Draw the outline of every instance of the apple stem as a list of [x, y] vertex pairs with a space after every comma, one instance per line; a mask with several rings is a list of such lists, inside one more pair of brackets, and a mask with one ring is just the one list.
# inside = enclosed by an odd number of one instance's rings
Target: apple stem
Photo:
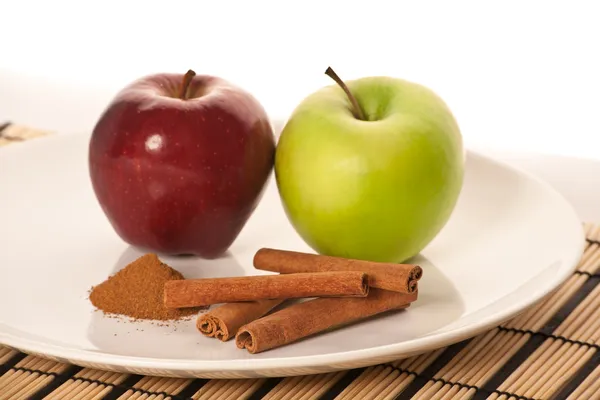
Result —
[[179, 98], [183, 100], [187, 100], [187, 94], [189, 87], [190, 84], [192, 80], [196, 74], [193, 70], [189, 69], [186, 73], [183, 78], [181, 88], [180, 86]]
[[361, 120], [366, 120], [365, 116], [356, 99], [347, 86], [339, 77], [334, 71], [331, 67], [328, 67], [325, 74], [332, 78], [344, 91], [348, 97], [354, 108], [354, 113], [355, 117]]

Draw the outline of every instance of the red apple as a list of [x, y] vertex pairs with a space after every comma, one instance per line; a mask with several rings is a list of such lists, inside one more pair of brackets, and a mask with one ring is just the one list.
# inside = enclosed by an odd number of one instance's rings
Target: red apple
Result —
[[91, 182], [100, 206], [118, 235], [126, 242], [137, 247], [164, 254], [189, 254], [209, 258], [219, 257], [231, 246], [261, 199], [274, 162], [275, 140], [269, 119], [261, 104], [248, 92], [219, 77], [195, 74], [191, 69], [187, 74], [156, 74], [139, 79], [120, 91], [102, 114], [94, 128], [89, 145], [89, 163]]

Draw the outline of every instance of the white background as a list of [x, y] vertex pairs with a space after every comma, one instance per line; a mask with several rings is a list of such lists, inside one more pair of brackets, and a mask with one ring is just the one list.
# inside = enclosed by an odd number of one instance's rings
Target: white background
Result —
[[329, 64], [345, 79], [381, 74], [414, 80], [432, 88], [444, 98], [457, 116], [468, 145], [533, 151], [599, 158], [600, 154], [600, 7], [596, 1], [403, 1], [228, 1], [150, 2], [128, 1], [79, 2], [55, 1], [0, 1], [0, 118], [61, 131], [90, 130], [101, 110], [119, 87], [144, 74], [156, 72], [183, 72], [191, 67], [199, 73], [213, 73], [239, 83], [254, 93], [273, 116], [286, 116], [302, 97], [320, 86], [333, 82], [322, 73]]

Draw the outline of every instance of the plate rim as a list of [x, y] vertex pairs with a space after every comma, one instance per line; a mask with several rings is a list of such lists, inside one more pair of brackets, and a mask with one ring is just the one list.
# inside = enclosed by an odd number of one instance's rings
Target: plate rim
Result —
[[[378, 364], [382, 362], [374, 359], [386, 358], [391, 359], [418, 354], [447, 346], [473, 337], [496, 326], [520, 313], [552, 292], [574, 272], [583, 253], [586, 240], [582, 222], [571, 203], [545, 180], [521, 168], [502, 161], [466, 146], [465, 151], [465, 158], [478, 158], [525, 178], [537, 185], [562, 203], [565, 213], [570, 213], [574, 229], [577, 225], [580, 237], [577, 248], [571, 249], [569, 259], [565, 259], [563, 264], [549, 283], [531, 295], [508, 308], [480, 319], [476, 322], [444, 332], [437, 333], [407, 341], [373, 347], [334, 353], [289, 357], [252, 358], [229, 360], [193, 360], [146, 357], [121, 355], [71, 347], [66, 347], [17, 336], [0, 330], [0, 344], [16, 349], [25, 353], [62, 359], [76, 365], [102, 365], [98, 368], [119, 371], [130, 369], [143, 369], [153, 370], [159, 376], [195, 377], [200, 378], [217, 373], [243, 375], [236, 378], [279, 377], [297, 375], [298, 369], [307, 368], [319, 373]], [[5, 146], [1, 151], [25, 151], [28, 146], [42, 145], [48, 140], [62, 140], [66, 137], [84, 135], [84, 133], [56, 133], [21, 143], [17, 146]], [[143, 372], [152, 376], [152, 370]], [[351, 368], [342, 364], [352, 364]], [[237, 379], [228, 375], [227, 379]], [[295, 370], [286, 372], [285, 368]]]

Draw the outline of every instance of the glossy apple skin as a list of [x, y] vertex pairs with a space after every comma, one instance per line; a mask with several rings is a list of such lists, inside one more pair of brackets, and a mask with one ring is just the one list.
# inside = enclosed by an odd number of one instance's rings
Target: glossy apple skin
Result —
[[464, 151], [461, 133], [452, 113], [443, 101], [429, 89], [415, 83], [389, 77], [368, 77], [346, 82], [367, 116], [367, 121], [354, 118], [351, 103], [338, 85], [327, 86], [310, 95], [299, 104], [286, 123], [278, 141], [275, 164], [275, 176], [286, 214], [299, 235], [319, 254], [386, 262], [402, 262], [416, 255], [433, 240], [450, 218], [462, 188], [464, 169]]
[[183, 100], [177, 97], [183, 74], [158, 74], [139, 79], [123, 89], [106, 108], [95, 125], [89, 145], [89, 169], [92, 186], [101, 207], [115, 231], [126, 243], [154, 252], [175, 255], [186, 254], [209, 258], [219, 257], [229, 248], [239, 234], [261, 199], [274, 162], [275, 140], [269, 118], [260, 103], [250, 94], [219, 77], [196, 75], [190, 85], [187, 99]]

